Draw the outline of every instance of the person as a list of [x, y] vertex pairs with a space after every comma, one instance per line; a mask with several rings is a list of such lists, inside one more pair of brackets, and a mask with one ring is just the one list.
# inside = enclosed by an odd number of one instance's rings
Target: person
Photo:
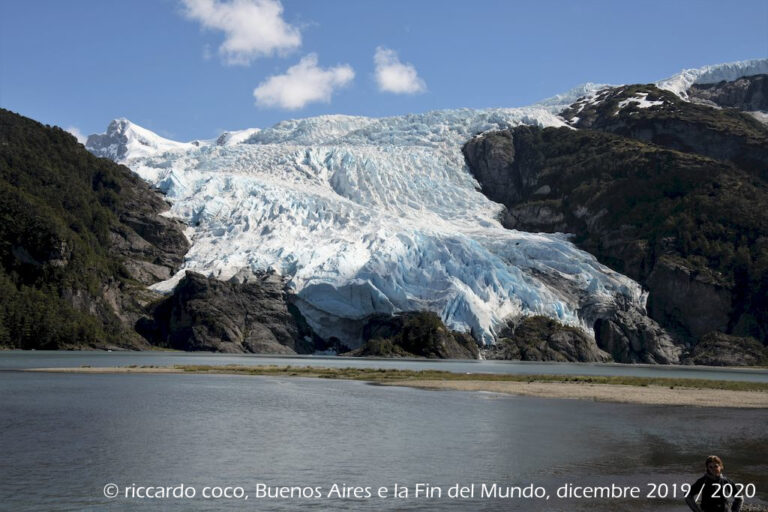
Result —
[[[728, 512], [729, 497], [733, 496], [738, 490], [733, 482], [722, 474], [724, 467], [722, 460], [718, 456], [712, 455], [705, 460], [706, 473], [694, 483], [686, 496], [686, 503], [693, 512]], [[739, 512], [744, 499], [740, 496], [734, 498], [730, 508], [730, 512]], [[695, 502], [701, 494], [700, 505]], [[722, 488], [729, 483], [730, 487]]]

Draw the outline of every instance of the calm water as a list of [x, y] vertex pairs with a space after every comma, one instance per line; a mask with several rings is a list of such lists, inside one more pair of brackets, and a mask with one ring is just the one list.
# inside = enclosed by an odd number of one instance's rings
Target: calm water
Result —
[[229, 364], [252, 365], [272, 364], [279, 365], [372, 368], [393, 368], [417, 370], [432, 369], [464, 373], [544, 374], [613, 376], [611, 375], [730, 380], [768, 382], [768, 370], [742, 369], [721, 369], [710, 367], [573, 363], [555, 363], [508, 361], [483, 361], [469, 360], [461, 361], [439, 360], [371, 359], [350, 358], [329, 356], [270, 356], [246, 354], [231, 355], [227, 354], [168, 352], [109, 352], [87, 351], [0, 351], [0, 370], [7, 369], [54, 367], [75, 367], [86, 365], [97, 367], [139, 365], [168, 366], [178, 364], [225, 365]]
[[[681, 500], [587, 500], [564, 502], [553, 496], [562, 484], [640, 486], [644, 495], [650, 483], [678, 484], [699, 478], [703, 458], [712, 452], [723, 456], [729, 477], [757, 485], [759, 502], [768, 503], [768, 415], [765, 411], [646, 406], [504, 396], [493, 394], [382, 387], [360, 382], [216, 375], [115, 375], [53, 374], [0, 371], [0, 509], [18, 511], [185, 510], [294, 510], [299, 507], [316, 510], [520, 510], [587, 511], [684, 510]], [[324, 496], [333, 484], [391, 489], [396, 482], [409, 488], [410, 498], [332, 499], [256, 499], [257, 484], [321, 487]], [[454, 484], [494, 484], [544, 487], [552, 496], [552, 500], [413, 498], [414, 486], [421, 481], [446, 491]], [[192, 486], [199, 495], [204, 486], [242, 486], [249, 500], [104, 498], [103, 489], [108, 482], [118, 484], [122, 495], [126, 486]], [[128, 360], [112, 353], [108, 365]]]

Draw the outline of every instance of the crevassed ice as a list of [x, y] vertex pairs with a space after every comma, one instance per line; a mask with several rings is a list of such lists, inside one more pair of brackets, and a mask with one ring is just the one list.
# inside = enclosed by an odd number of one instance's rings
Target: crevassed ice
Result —
[[560, 113], [578, 100], [584, 98], [593, 98], [599, 92], [604, 89], [614, 87], [614, 85], [604, 84], [599, 84], [588, 82], [571, 89], [563, 93], [547, 98], [536, 103], [532, 106], [545, 109], [555, 114]]
[[[379, 119], [345, 116], [327, 116], [282, 122], [269, 129], [249, 132], [220, 144], [213, 142], [196, 146], [143, 143], [135, 154], [129, 139], [121, 161], [167, 194], [172, 203], [171, 214], [188, 222], [192, 245], [180, 273], [154, 288], [170, 292], [187, 268], [226, 280], [245, 267], [254, 271], [272, 269], [284, 275], [299, 298], [297, 305], [320, 337], [337, 336], [352, 347], [360, 341], [361, 320], [369, 314], [428, 309], [437, 312], [450, 328], [472, 332], [478, 340], [491, 344], [495, 329], [503, 320], [516, 315], [541, 314], [590, 330], [596, 319], [617, 308], [644, 307], [645, 296], [637, 283], [600, 265], [592, 256], [575, 248], [563, 235], [532, 234], [503, 229], [496, 218], [502, 207], [482, 196], [461, 155], [461, 145], [477, 133], [519, 125], [564, 126], [563, 122], [546, 109], [449, 110]], [[99, 146], [119, 154], [101, 135]], [[99, 155], [99, 149], [89, 142], [89, 148]]]
[[694, 84], [701, 84], [716, 83], [722, 81], [732, 81], [744, 76], [768, 73], [768, 59], [763, 58], [712, 65], [694, 69], [686, 69], [671, 77], [656, 82], [657, 87], [674, 93], [683, 99], [688, 99], [687, 90]]

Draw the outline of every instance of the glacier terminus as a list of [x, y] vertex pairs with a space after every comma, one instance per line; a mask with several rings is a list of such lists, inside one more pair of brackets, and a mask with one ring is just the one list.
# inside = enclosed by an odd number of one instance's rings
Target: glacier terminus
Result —
[[[436, 312], [450, 329], [469, 332], [482, 344], [492, 344], [496, 330], [509, 319], [541, 314], [592, 333], [594, 322], [622, 311], [644, 311], [646, 294], [638, 283], [608, 268], [570, 242], [566, 234], [525, 233], [503, 228], [497, 219], [503, 207], [485, 198], [467, 167], [460, 147], [477, 134], [528, 124], [542, 127], [567, 126], [557, 113], [579, 96], [596, 91], [601, 86], [590, 84], [532, 107], [479, 110], [459, 109], [381, 118], [334, 115], [284, 121], [270, 128], [228, 132], [215, 139], [182, 143], [165, 139], [122, 118], [111, 122], [106, 133], [88, 137], [87, 148], [93, 153], [122, 163], [166, 194], [172, 206], [168, 214], [186, 222], [191, 246], [181, 271], [171, 279], [154, 285], [155, 290], [170, 292], [188, 269], [222, 280], [238, 279], [249, 272], [274, 271], [284, 278], [306, 320], [320, 337], [335, 336], [352, 348], [360, 344], [363, 321], [371, 314], [424, 310]], [[668, 79], [666, 85], [683, 90], [679, 80]]]

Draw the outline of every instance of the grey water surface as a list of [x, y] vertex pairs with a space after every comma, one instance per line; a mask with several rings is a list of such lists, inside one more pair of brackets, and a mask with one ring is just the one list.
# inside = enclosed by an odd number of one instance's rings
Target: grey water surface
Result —
[[[482, 510], [583, 511], [685, 510], [679, 486], [700, 477], [704, 458], [712, 452], [724, 458], [728, 476], [739, 482], [754, 484], [758, 493], [751, 503], [768, 503], [768, 414], [763, 410], [649, 406], [507, 396], [496, 394], [386, 387], [351, 381], [218, 375], [108, 374], [103, 375], [36, 373], [0, 370], [0, 510], [33, 511], [170, 510], [174, 511], [370, 510]], [[558, 488], [570, 484], [578, 486], [638, 486], [642, 498], [561, 500], [555, 495]], [[551, 498], [480, 498], [481, 484], [543, 488]], [[321, 498], [257, 498], [258, 485], [320, 488]], [[148, 486], [180, 487], [195, 489], [195, 498], [138, 498], [130, 490]], [[199, 496], [204, 487], [241, 487], [248, 499], [206, 499]], [[370, 487], [371, 498], [326, 497], [332, 485]], [[91, 364], [66, 355], [33, 356], [33, 366], [54, 366], [53, 362]], [[677, 488], [678, 499], [647, 499], [651, 484]], [[457, 484], [468, 487], [475, 483], [475, 498], [448, 498], [448, 490]], [[418, 482], [442, 490], [442, 497], [414, 497]], [[137, 361], [112, 353], [105, 361], [107, 366]], [[391, 496], [395, 483], [410, 490], [408, 499]], [[119, 497], [106, 498], [103, 489], [110, 483], [117, 485]], [[380, 486], [389, 490], [386, 499], [375, 496]], [[177, 365], [180, 356], [159, 355]], [[2, 354], [3, 367], [12, 367], [7, 358]]]
[[99, 367], [138, 365], [170, 366], [175, 365], [279, 365], [402, 369], [417, 370], [437, 370], [466, 373], [539, 374], [659, 377], [768, 382], [768, 369], [742, 368], [723, 368], [694, 366], [575, 363], [462, 360], [394, 359], [377, 359], [328, 356], [277, 356], [250, 354], [225, 354], [190, 352], [159, 352], [155, 351], [139, 352], [132, 351], [118, 352], [94, 351], [32, 351], [10, 350], [0, 352], [0, 370], [9, 369], [92, 366]]

